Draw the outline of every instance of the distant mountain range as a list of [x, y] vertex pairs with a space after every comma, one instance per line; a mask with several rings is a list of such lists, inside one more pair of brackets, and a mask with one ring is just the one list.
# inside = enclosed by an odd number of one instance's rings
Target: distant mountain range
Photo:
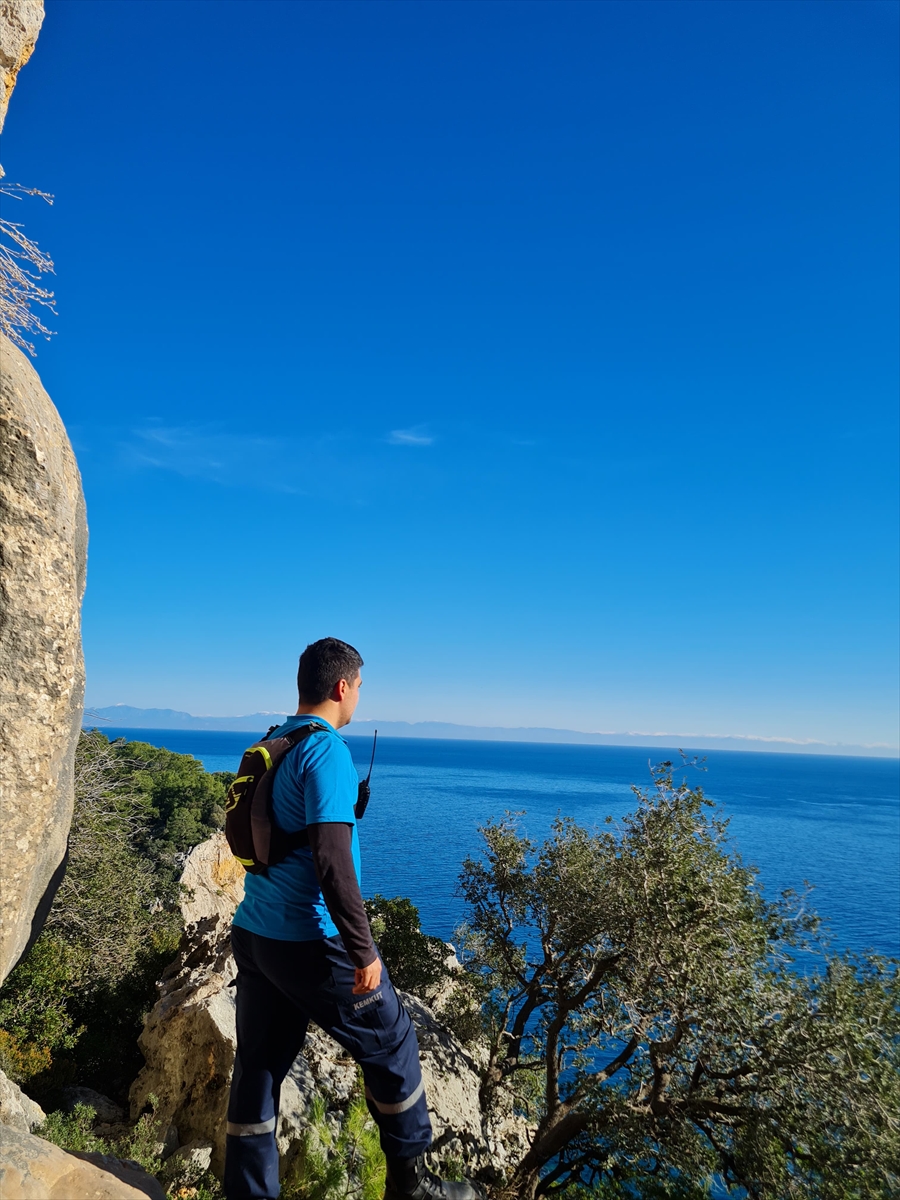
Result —
[[[365, 720], [355, 721], [344, 731], [347, 736], [370, 736], [377, 727], [380, 736], [527, 742], [542, 742], [654, 747], [690, 751], [716, 749], [794, 753], [898, 757], [898, 748], [884, 745], [868, 746], [754, 737], [640, 732], [590, 732], [538, 727], [490, 727], [468, 726], [442, 722], [407, 722]], [[283, 721], [288, 713], [262, 712], [233, 717], [200, 717], [172, 709], [143, 709], [117, 703], [111, 706], [85, 709], [83, 725], [87, 727], [158, 730], [213, 730], [257, 733]]]
[[[121, 704], [97, 708], [85, 708], [83, 725], [87, 727], [94, 725], [101, 729], [107, 723], [118, 728], [164, 730], [185, 729], [235, 731], [243, 732], [267, 729], [271, 725], [281, 723], [288, 714], [275, 712], [257, 713], [234, 717], [216, 717], [196, 716], [178, 710], [153, 708], [143, 709]], [[92, 722], [92, 714], [101, 719]]]

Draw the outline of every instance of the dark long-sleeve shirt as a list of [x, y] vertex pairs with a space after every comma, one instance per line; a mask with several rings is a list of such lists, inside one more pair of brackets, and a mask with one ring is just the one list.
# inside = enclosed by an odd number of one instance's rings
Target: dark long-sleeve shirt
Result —
[[370, 965], [377, 956], [355, 871], [351, 850], [352, 827], [348, 824], [335, 822], [309, 825], [308, 832], [314, 867], [326, 905], [354, 966], [362, 968]]

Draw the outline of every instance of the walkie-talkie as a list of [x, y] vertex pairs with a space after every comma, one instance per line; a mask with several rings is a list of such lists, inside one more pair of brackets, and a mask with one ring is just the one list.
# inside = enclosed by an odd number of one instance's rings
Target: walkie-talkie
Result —
[[354, 808], [355, 815], [357, 820], [361, 820], [366, 812], [370, 797], [370, 782], [374, 760], [377, 741], [377, 728], [374, 732], [372, 752], [367, 777], [359, 782], [358, 787], [358, 798]]

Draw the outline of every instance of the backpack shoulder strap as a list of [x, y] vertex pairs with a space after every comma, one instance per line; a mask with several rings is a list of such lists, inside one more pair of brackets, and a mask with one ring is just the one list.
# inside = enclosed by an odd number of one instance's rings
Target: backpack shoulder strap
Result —
[[272, 739], [272, 734], [281, 726], [271, 726], [261, 740], [261, 742], [270, 741], [279, 742], [283, 741], [289, 744], [287, 748], [291, 748], [314, 732], [328, 732], [327, 726], [319, 722], [312, 721], [307, 724], [299, 727], [286, 734]]
[[[283, 736], [283, 740], [288, 744], [281, 757], [286, 757], [288, 753], [312, 734], [318, 732], [328, 732], [327, 727], [319, 722], [311, 721], [308, 725], [303, 725]], [[307, 847], [309, 843], [308, 830], [304, 829], [291, 833], [279, 829], [275, 836], [279, 839], [281, 849], [286, 853], [295, 849]]]
[[285, 740], [290, 742], [290, 748], [292, 748], [307, 737], [316, 732], [328, 732], [327, 727], [319, 722], [312, 721], [308, 724], [297, 728], [284, 736]]

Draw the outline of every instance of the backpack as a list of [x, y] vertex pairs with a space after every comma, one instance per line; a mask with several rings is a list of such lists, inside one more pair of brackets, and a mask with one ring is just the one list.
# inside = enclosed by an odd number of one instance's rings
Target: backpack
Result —
[[326, 726], [313, 721], [272, 740], [269, 736], [278, 726], [272, 726], [263, 739], [249, 747], [242, 756], [238, 774], [229, 788], [226, 798], [225, 834], [233, 855], [249, 874], [265, 874], [267, 867], [283, 861], [293, 850], [309, 844], [307, 829], [289, 834], [278, 826], [272, 814], [272, 787], [277, 769], [288, 752], [314, 732], [326, 731]]

